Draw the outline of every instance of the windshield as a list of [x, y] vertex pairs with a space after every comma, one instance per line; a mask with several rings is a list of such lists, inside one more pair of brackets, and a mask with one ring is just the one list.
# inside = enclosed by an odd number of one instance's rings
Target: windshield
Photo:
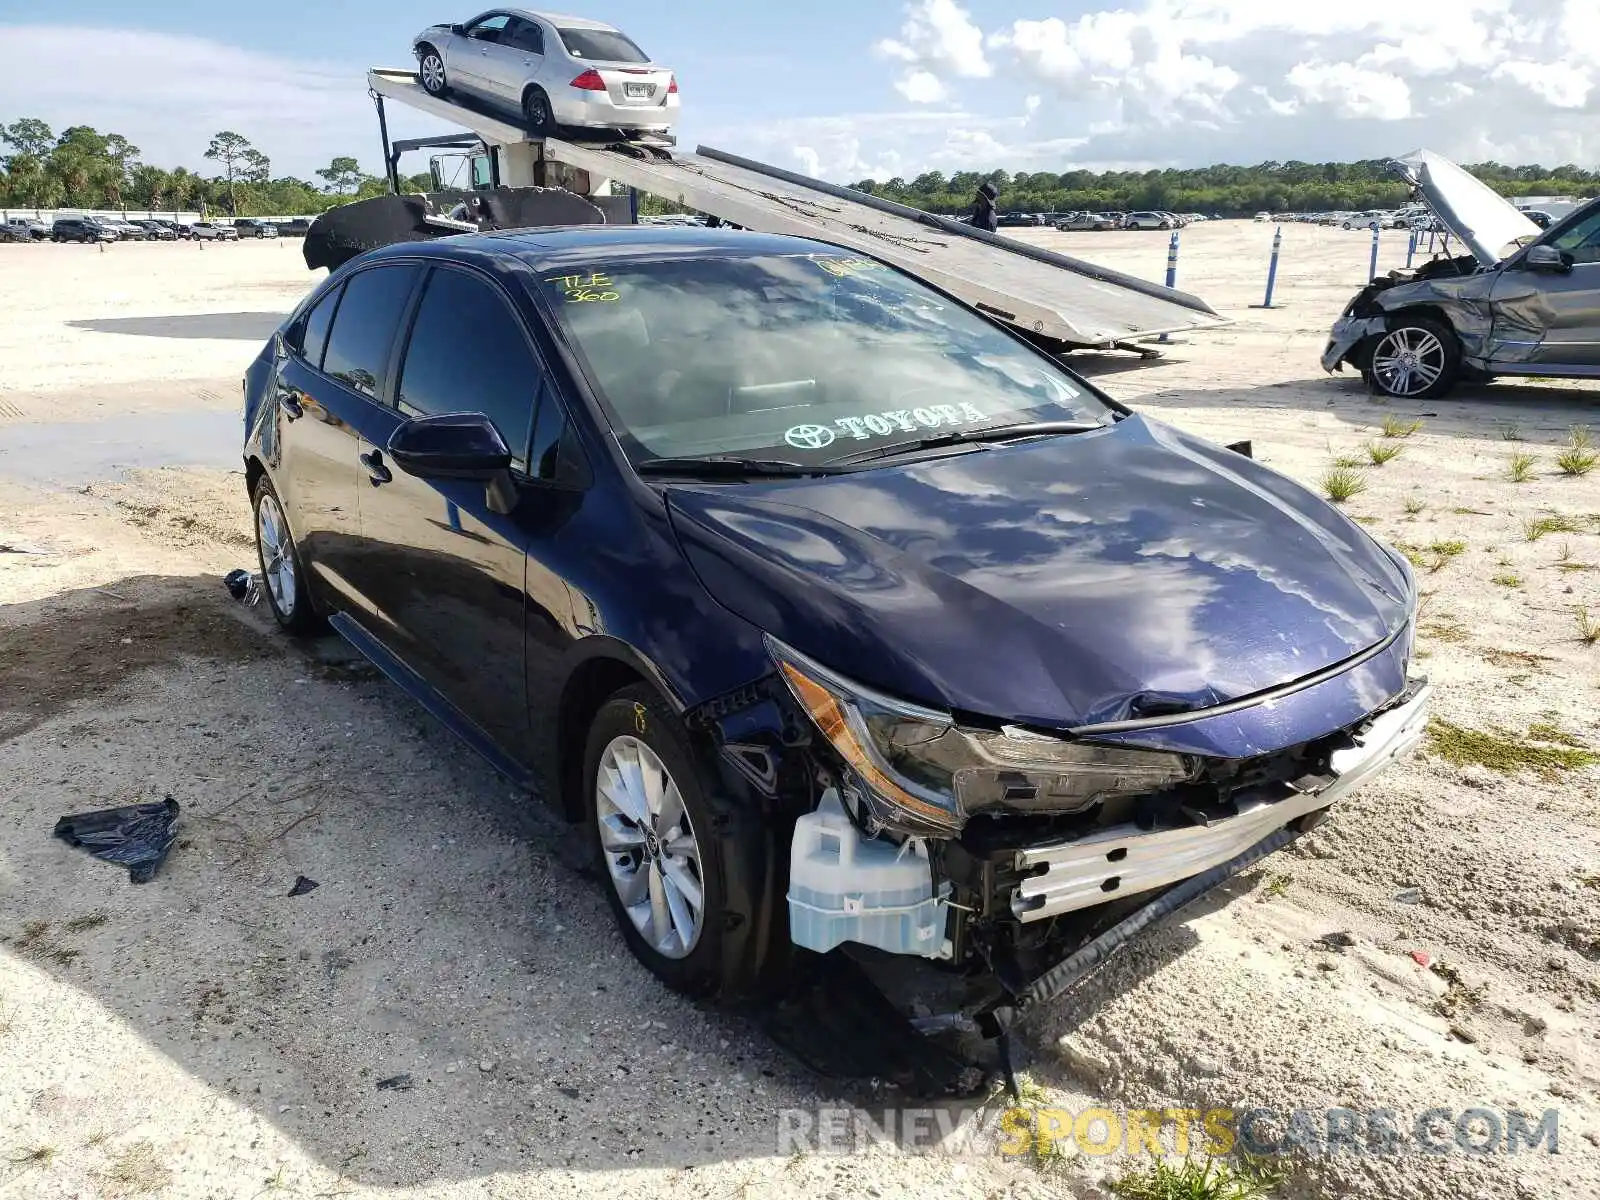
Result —
[[847, 454], [954, 432], [1041, 421], [1109, 422], [1112, 411], [1064, 368], [920, 283], [873, 260], [838, 253], [701, 258], [608, 264], [603, 271], [550, 275], [542, 283], [585, 360], [587, 373], [632, 460], [720, 456], [781, 459], [813, 466]]
[[649, 61], [648, 56], [628, 38], [618, 31], [589, 29], [558, 29], [558, 33], [569, 54], [575, 58], [594, 61], [624, 63], [644, 63]]

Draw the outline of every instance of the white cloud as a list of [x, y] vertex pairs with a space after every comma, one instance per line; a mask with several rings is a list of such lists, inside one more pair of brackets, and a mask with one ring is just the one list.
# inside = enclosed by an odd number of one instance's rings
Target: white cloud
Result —
[[1494, 77], [1513, 80], [1547, 103], [1558, 108], [1576, 109], [1583, 107], [1590, 93], [1593, 81], [1589, 73], [1570, 64], [1562, 62], [1548, 64], [1523, 60], [1509, 60], [1495, 68]]
[[947, 97], [947, 89], [941, 80], [933, 73], [923, 70], [912, 70], [895, 83], [896, 89], [908, 100], [914, 103], [938, 103]]
[[[212, 135], [227, 128], [243, 134], [271, 159], [273, 173], [307, 178], [337, 154], [355, 155], [372, 174], [381, 172], [375, 113], [366, 92], [364, 65], [275, 57], [201, 37], [128, 30], [37, 25], [0, 27], [0, 45], [6, 46], [6, 70], [0, 73], [0, 113], [40, 117], [58, 129], [83, 122], [123, 134], [141, 148], [143, 161], [165, 166], [211, 167], [202, 157]], [[397, 137], [441, 131], [444, 127], [398, 105], [389, 107], [391, 135]]]
[[942, 99], [946, 91], [941, 78], [948, 76], [975, 79], [988, 78], [992, 69], [985, 55], [983, 31], [970, 20], [969, 14], [952, 0], [917, 0], [907, 6], [905, 19], [898, 37], [880, 40], [873, 48], [880, 56], [905, 64], [906, 68], [896, 84], [897, 90], [914, 102], [927, 103]]
[[1402, 120], [1411, 115], [1411, 100], [1409, 86], [1397, 75], [1365, 69], [1350, 63], [1327, 63], [1304, 62], [1294, 65], [1285, 80], [1307, 103], [1327, 105], [1338, 118], [1368, 118], [1385, 121]]

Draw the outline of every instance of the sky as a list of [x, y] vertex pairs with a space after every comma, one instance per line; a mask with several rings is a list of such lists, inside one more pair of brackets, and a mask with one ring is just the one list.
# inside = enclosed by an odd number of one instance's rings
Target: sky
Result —
[[[1423, 145], [1462, 161], [1600, 165], [1600, 0], [1127, 0], [1125, 6], [1053, 0], [754, 0], [595, 0], [577, 11], [616, 24], [678, 77], [683, 97], [679, 145], [705, 144], [840, 182], [970, 169], [1067, 170], [1387, 157]], [[467, 19], [479, 12], [434, 0], [277, 0], [269, 5], [220, 5], [211, 0], [83, 0], [58, 8], [0, 0], [0, 123], [24, 116], [124, 133], [148, 163], [199, 167], [211, 134], [231, 128], [270, 157], [274, 173], [308, 178], [335, 155], [354, 154], [371, 174], [382, 171], [379, 138], [363, 75], [370, 65], [411, 66], [410, 37], [432, 23]], [[390, 104], [392, 137], [445, 131], [429, 118]], [[402, 169], [425, 171], [426, 158], [415, 154]]]

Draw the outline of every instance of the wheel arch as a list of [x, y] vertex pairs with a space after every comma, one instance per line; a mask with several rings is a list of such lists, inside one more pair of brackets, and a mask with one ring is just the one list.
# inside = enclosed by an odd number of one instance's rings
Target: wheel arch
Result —
[[606, 637], [586, 638], [581, 656], [566, 676], [557, 710], [555, 737], [556, 783], [559, 790], [558, 802], [563, 815], [573, 822], [583, 820], [584, 783], [582, 773], [589, 726], [605, 701], [623, 688], [644, 683], [660, 694], [664, 702], [676, 711], [683, 711], [683, 704], [656, 668], [625, 643]]

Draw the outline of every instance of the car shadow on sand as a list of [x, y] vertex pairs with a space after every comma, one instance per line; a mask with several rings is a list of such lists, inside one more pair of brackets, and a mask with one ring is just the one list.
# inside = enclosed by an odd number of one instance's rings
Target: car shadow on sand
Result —
[[[0, 626], [0, 778], [27, 781], [6, 805], [12, 832], [0, 847], [0, 962], [24, 960], [108, 1013], [92, 1040], [47, 997], [23, 1004], [8, 986], [14, 1027], [65, 1047], [84, 1127], [125, 1128], [154, 1121], [192, 1146], [233, 1135], [241, 1107], [349, 1182], [391, 1187], [551, 1169], [685, 1168], [775, 1154], [779, 1110], [855, 1103], [881, 1110], [893, 1095], [818, 1079], [776, 1049], [752, 1014], [689, 1001], [667, 991], [626, 953], [582, 841], [552, 808], [518, 793], [336, 639], [290, 643], [262, 610], [231, 602], [215, 577], [138, 577], [12, 606]], [[169, 795], [182, 805], [178, 840], [153, 882], [131, 887], [125, 873], [49, 836], [58, 816]], [[1188, 949], [1187, 912], [1146, 943], [1122, 978], [1134, 982]], [[1101, 1007], [1101, 988], [1084, 988], [1041, 1016], [1087, 1020]], [[60, 1090], [61, 1061], [31, 1076], [33, 1089]]]
[[69, 327], [102, 333], [172, 339], [217, 339], [259, 342], [269, 337], [282, 323], [287, 314], [267, 312], [233, 312], [88, 319], [67, 321]]

